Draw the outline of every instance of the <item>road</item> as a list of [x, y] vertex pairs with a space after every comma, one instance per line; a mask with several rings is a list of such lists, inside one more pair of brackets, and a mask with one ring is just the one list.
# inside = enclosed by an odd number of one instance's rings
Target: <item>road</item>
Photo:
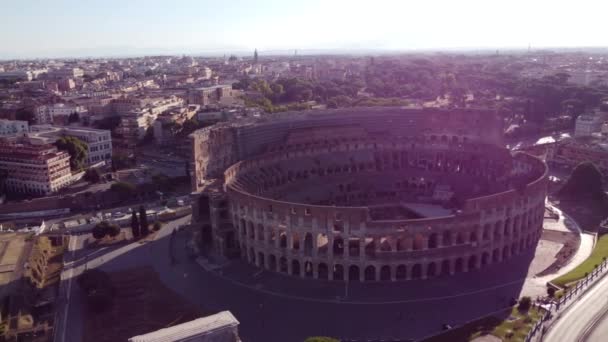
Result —
[[[608, 308], [608, 277], [604, 277], [575, 303], [563, 313], [547, 333], [543, 341], [546, 342], [562, 342], [566, 341], [570, 342], [581, 341], [607, 341], [606, 335], [608, 332], [608, 324], [607, 320], [603, 319], [602, 315]], [[601, 320], [601, 323], [594, 330], [594, 324]]]

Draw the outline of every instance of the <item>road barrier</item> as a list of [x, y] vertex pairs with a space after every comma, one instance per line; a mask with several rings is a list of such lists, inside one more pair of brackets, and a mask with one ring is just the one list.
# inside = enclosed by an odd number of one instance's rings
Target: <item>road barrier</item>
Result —
[[525, 340], [526, 342], [537, 341], [541, 341], [546, 332], [559, 317], [557, 314], [564, 311], [574, 302], [578, 299], [590, 288], [606, 275], [608, 268], [608, 260], [604, 259], [601, 263], [596, 266], [587, 276], [577, 282], [575, 286], [564, 289], [564, 294], [560, 299], [555, 302], [551, 303], [547, 313], [543, 317], [533, 328], [528, 334]]

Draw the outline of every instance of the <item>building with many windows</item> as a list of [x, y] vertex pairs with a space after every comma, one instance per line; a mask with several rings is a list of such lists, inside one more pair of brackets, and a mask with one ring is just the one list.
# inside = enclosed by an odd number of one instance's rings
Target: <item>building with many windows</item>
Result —
[[19, 120], [8, 120], [0, 119], [0, 137], [13, 136], [23, 134], [28, 132], [28, 122]]
[[10, 192], [27, 194], [46, 195], [57, 191], [72, 183], [73, 178], [70, 169], [70, 155], [66, 152], [60, 151], [55, 147], [51, 145], [36, 145], [16, 143], [9, 143], [7, 140], [0, 143], [0, 170], [7, 171], [7, 177], [5, 181], [5, 187]]
[[94, 165], [103, 162], [107, 164], [111, 164], [112, 152], [112, 147], [111, 132], [107, 130], [96, 129], [84, 127], [59, 126], [43, 125], [34, 125], [30, 127], [30, 132], [27, 136], [32, 144], [52, 144], [62, 136], [70, 136], [78, 138], [86, 144], [88, 148], [87, 158], [86, 162], [88, 166]]

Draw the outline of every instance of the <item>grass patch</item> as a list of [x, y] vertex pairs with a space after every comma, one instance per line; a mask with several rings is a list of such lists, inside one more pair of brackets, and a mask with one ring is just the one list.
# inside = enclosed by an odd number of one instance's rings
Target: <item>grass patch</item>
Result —
[[499, 314], [482, 318], [425, 340], [422, 342], [467, 342], [477, 337], [490, 334], [496, 336], [504, 341], [521, 342], [525, 341], [527, 335], [534, 325], [542, 316], [542, 312], [535, 308], [530, 309], [528, 313], [522, 313], [515, 307], [506, 310]]
[[591, 273], [597, 264], [598, 265], [602, 263], [604, 257], [608, 256], [608, 234], [601, 236], [598, 240], [592, 253], [586, 260], [573, 270], [551, 281], [555, 284], [562, 287], [579, 280], [585, 277], [585, 275]]

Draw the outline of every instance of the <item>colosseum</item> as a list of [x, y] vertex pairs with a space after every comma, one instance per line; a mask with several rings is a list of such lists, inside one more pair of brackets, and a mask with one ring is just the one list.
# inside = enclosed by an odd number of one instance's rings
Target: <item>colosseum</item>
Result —
[[502, 122], [492, 110], [460, 109], [357, 108], [353, 109], [286, 113], [217, 124], [192, 133], [193, 222], [200, 226], [204, 252], [212, 257], [240, 258], [256, 267], [296, 277], [343, 281], [400, 281], [452, 275], [500, 263], [534, 247], [541, 235], [546, 193], [547, 169], [544, 161], [524, 153], [511, 153], [502, 143]]

